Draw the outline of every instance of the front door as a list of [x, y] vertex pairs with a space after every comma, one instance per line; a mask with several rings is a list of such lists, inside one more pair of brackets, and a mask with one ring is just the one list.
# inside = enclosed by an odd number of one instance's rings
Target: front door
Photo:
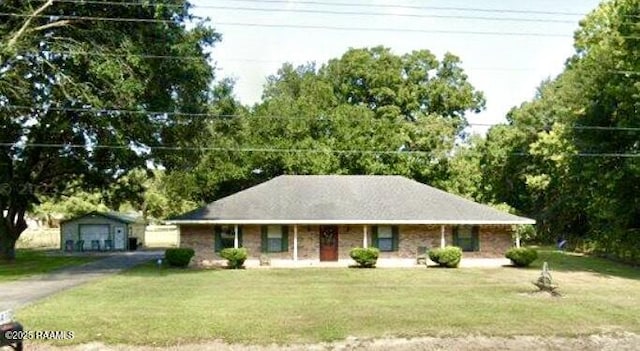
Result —
[[320, 226], [319, 230], [320, 252], [320, 261], [338, 261], [338, 226]]

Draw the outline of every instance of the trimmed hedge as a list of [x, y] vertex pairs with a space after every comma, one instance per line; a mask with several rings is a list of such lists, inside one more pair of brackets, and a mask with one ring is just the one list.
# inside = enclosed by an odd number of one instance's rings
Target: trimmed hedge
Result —
[[191, 248], [170, 248], [165, 251], [165, 258], [170, 266], [179, 267], [183, 267], [183, 268], [188, 266], [190, 262], [192, 257], [195, 255], [195, 251]]
[[246, 248], [226, 248], [221, 251], [220, 254], [221, 257], [227, 260], [227, 266], [232, 269], [237, 269], [242, 268], [248, 256], [248, 252]]
[[511, 260], [512, 264], [518, 267], [526, 267], [528, 266], [537, 259], [538, 255], [537, 250], [530, 248], [521, 247], [519, 248], [512, 248], [507, 251], [505, 257]]
[[357, 262], [358, 266], [364, 268], [375, 268], [379, 254], [379, 250], [376, 248], [364, 248], [359, 247], [353, 248], [350, 252], [350, 256], [353, 260]]
[[430, 260], [436, 263], [441, 267], [454, 268], [458, 267], [462, 257], [462, 252], [461, 248], [453, 246], [448, 246], [444, 248], [438, 248], [430, 250], [428, 253]]

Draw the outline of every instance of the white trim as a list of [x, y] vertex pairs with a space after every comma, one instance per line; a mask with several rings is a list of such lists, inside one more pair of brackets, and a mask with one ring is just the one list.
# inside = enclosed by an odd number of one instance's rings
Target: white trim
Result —
[[367, 248], [368, 247], [367, 232], [367, 227], [365, 224], [363, 227], [363, 248]]
[[444, 248], [446, 246], [445, 235], [445, 226], [443, 225], [441, 225], [441, 245], [440, 243], [441, 248]]
[[335, 224], [352, 225], [416, 225], [420, 224], [429, 225], [501, 225], [528, 224], [536, 224], [534, 219], [523, 219], [521, 220], [509, 220], [505, 221], [495, 220], [364, 220], [360, 219], [346, 220], [279, 220], [275, 219], [267, 220], [230, 219], [220, 220], [174, 220], [166, 221], [166, 223], [175, 225], [188, 224], [261, 224], [267, 225], [270, 224], [279, 224], [283, 225], [288, 224], [315, 225]]
[[237, 249], [239, 246], [238, 230], [238, 226], [237, 223], [234, 227], [234, 249]]
[[516, 230], [516, 247], [519, 248], [521, 247], [521, 240], [520, 235]]
[[298, 261], [298, 228], [297, 223], [295, 226], [294, 224], [294, 229], [293, 248], [293, 259], [294, 261]]

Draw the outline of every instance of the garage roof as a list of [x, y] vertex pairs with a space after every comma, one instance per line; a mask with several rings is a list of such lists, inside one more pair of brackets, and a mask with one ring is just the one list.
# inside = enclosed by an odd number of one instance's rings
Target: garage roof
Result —
[[120, 222], [130, 224], [140, 223], [144, 223], [144, 219], [140, 216], [132, 214], [120, 212], [113, 211], [105, 212], [94, 211], [89, 213], [71, 218], [60, 222], [63, 223], [91, 216], [98, 216], [111, 219]]

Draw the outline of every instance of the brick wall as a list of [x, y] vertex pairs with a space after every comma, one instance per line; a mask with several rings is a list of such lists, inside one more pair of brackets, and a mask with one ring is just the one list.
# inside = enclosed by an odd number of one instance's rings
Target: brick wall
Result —
[[479, 234], [480, 250], [479, 252], [465, 253], [465, 257], [499, 257], [503, 258], [506, 251], [514, 245], [512, 237], [512, 231], [511, 226], [507, 225], [508, 226], [503, 225], [501, 226], [496, 225], [492, 226], [481, 226]]
[[[440, 225], [408, 225], [399, 227], [398, 252], [382, 252], [380, 258], [415, 258], [419, 247], [435, 248], [440, 247], [441, 229]], [[209, 261], [222, 260], [214, 251], [214, 227], [210, 225], [182, 225], [180, 229], [180, 247], [193, 247], [196, 251], [195, 263], [200, 264], [205, 264]], [[511, 226], [481, 226], [479, 234], [479, 252], [465, 252], [463, 257], [503, 257], [505, 251], [512, 246]], [[298, 225], [298, 260], [319, 260], [319, 225]], [[349, 251], [355, 247], [361, 247], [363, 243], [363, 225], [342, 225], [338, 227], [339, 243], [338, 254], [340, 259], [349, 259]], [[242, 245], [248, 250], [250, 259], [258, 259], [263, 254], [261, 250], [261, 230], [259, 225], [247, 225], [242, 227], [243, 238]], [[289, 248], [287, 252], [265, 254], [274, 259], [293, 259], [294, 228], [292, 224], [289, 228], [288, 240]], [[447, 246], [452, 244], [452, 226], [445, 226], [445, 238]], [[372, 229], [367, 226], [368, 244], [371, 245]]]

